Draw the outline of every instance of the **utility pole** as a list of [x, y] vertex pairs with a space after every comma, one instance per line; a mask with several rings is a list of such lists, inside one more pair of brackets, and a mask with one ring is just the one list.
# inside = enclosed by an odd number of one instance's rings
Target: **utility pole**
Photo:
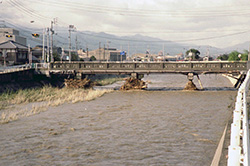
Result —
[[[122, 61], [122, 54], [120, 54], [120, 61]], [[123, 46], [121, 44], [121, 50], [123, 53]]]
[[45, 62], [45, 46], [44, 48], [45, 40], [45, 28], [43, 28], [43, 43], [42, 56], [42, 60], [44, 64]]
[[3, 49], [2, 54], [3, 52], [4, 62], [4, 67], [6, 67], [6, 63], [7, 51], [6, 49]]
[[69, 62], [71, 62], [71, 29], [69, 29]]
[[165, 54], [165, 46], [163, 42], [163, 57]]
[[[110, 41], [107, 41], [107, 59], [106, 59], [108, 62], [108, 58], [110, 57], [109, 45]], [[104, 58], [104, 60], [105, 60], [105, 59]]]
[[30, 67], [32, 64], [32, 53], [30, 47], [30, 43], [28, 46], [28, 54], [29, 58], [28, 56], [29, 62]]
[[61, 59], [61, 64], [64, 56], [64, 48], [62, 48], [62, 52]]
[[73, 30], [74, 26], [75, 25], [69, 25], [69, 62], [71, 62], [71, 31]]
[[51, 62], [54, 62], [53, 51], [53, 36], [54, 32], [53, 28], [53, 24], [56, 24], [57, 23], [57, 19], [55, 17], [52, 22], [51, 20], [51, 29], [50, 27], [51, 34], [51, 38], [50, 36], [51, 42], [51, 51], [50, 49], [51, 57]]
[[103, 58], [105, 61], [105, 43], [104, 46], [104, 51]]
[[77, 37], [77, 33], [76, 35], [75, 42], [76, 48], [76, 52], [78, 49], [78, 44]]
[[51, 29], [50, 27], [51, 35], [50, 37], [51, 41], [50, 40], [51, 47], [50, 52], [51, 58], [51, 62], [53, 62], [54, 61], [53, 56], [53, 33], [54, 35], [53, 26], [53, 21], [51, 21]]
[[87, 44], [86, 51], [87, 53], [87, 57], [89, 57], [88, 45]]
[[49, 28], [47, 28], [47, 62], [50, 62], [50, 58], [49, 53], [50, 53], [49, 48]]
[[101, 42], [99, 42], [99, 60], [101, 56]]
[[130, 43], [128, 41], [128, 56], [130, 59]]

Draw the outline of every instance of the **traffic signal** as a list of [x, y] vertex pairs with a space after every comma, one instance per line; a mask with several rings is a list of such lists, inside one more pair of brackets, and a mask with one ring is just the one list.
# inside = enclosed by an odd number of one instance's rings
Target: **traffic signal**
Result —
[[32, 34], [33, 37], [39, 37], [40, 35], [36, 33]]
[[12, 38], [12, 35], [6, 34], [7, 39], [8, 38]]

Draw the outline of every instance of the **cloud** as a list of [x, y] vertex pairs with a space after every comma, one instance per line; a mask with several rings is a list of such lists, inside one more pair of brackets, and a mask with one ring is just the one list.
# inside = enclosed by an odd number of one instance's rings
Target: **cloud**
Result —
[[[10, 20], [11, 22], [25, 26], [29, 26], [31, 19], [40, 23], [36, 25], [50, 26], [50, 21], [54, 18], [58, 17], [58, 26], [67, 26], [71, 24], [75, 25], [78, 30], [86, 31], [105, 32], [110, 32], [119, 35], [133, 35], [140, 32], [144, 35], [160, 38], [166, 40], [178, 41], [181, 39], [186, 40], [191, 39], [225, 35], [234, 33], [246, 30], [250, 25], [250, 18], [246, 17], [250, 14], [249, 6], [250, 2], [243, 0], [209, 0], [205, 1], [195, 0], [142, 0], [138, 1], [130, 0], [108, 0], [110, 1], [96, 0], [91, 1], [83, 0], [63, 0], [59, 1], [51, 0], [38, 1], [26, 0], [21, 2], [16, 0], [10, 0], [10, 2], [3, 1], [4, 3], [0, 5], [0, 14], [2, 19]], [[196, 44], [208, 44], [219, 47], [225, 47], [238, 42], [243, 42], [249, 40], [239, 35], [224, 37], [201, 41], [189, 41]]]

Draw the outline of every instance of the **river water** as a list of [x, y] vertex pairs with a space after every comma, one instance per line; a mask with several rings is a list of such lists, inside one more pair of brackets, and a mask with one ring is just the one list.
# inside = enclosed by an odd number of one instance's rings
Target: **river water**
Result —
[[[187, 81], [186, 77], [181, 75], [149, 75], [143, 79], [150, 82], [148, 91], [134, 91], [124, 92], [116, 91], [92, 101], [73, 104], [65, 104], [58, 107], [51, 108], [47, 111], [30, 117], [26, 117], [9, 123], [0, 125], [0, 166], [15, 165], [19, 166], [30, 165], [73, 165], [106, 166], [112, 165], [117, 166], [122, 165], [189, 166], [203, 166], [210, 165], [218, 143], [232, 111], [229, 106], [233, 103], [236, 93], [229, 81], [225, 78], [219, 75], [202, 76], [201, 79], [205, 90], [193, 92], [179, 90], [184, 87]], [[118, 84], [106, 87], [116, 87]]]

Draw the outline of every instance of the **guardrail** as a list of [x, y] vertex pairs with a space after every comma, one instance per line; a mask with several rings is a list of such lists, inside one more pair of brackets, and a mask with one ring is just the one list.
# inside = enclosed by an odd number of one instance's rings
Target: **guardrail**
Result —
[[13, 66], [1, 67], [0, 69], [0, 73], [8, 73], [12, 72], [21, 71], [32, 68], [33, 67], [29, 64], [24, 64], [26, 65], [17, 65]]
[[32, 63], [32, 64], [16, 65], [14, 66], [0, 67], [0, 72], [1, 74], [6, 73], [21, 71], [29, 69], [48, 69], [49, 67], [49, 63]]
[[49, 69], [49, 63], [32, 63], [32, 68], [37, 69]]
[[248, 117], [247, 98], [246, 100], [249, 89], [250, 77], [250, 70], [249, 70], [246, 77], [244, 81], [238, 90], [238, 92], [235, 105], [235, 109], [233, 115], [233, 123], [231, 124], [231, 128], [230, 145], [228, 148], [228, 166], [241, 166], [239, 165], [249, 166], [250, 164], [250, 158], [249, 149], [250, 151], [249, 142], [249, 122]]

